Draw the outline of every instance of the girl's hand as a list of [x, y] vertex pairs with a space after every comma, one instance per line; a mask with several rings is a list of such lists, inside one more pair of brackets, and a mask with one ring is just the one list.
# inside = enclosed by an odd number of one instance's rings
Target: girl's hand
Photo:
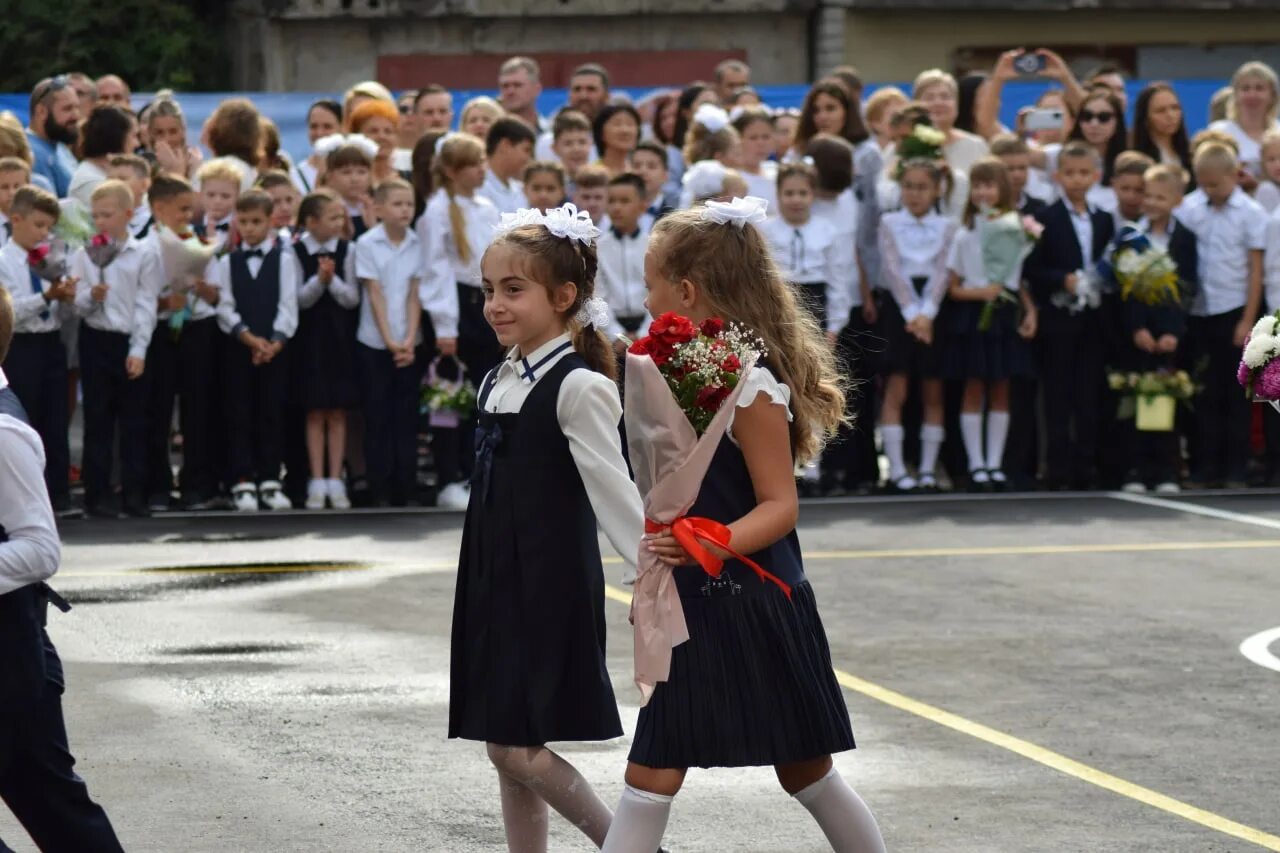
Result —
[[1018, 334], [1025, 340], [1030, 340], [1035, 337], [1038, 327], [1038, 315], [1035, 309], [1031, 309], [1026, 312], [1018, 327]]
[[181, 310], [186, 304], [186, 300], [185, 295], [178, 293], [172, 293], [167, 296], [161, 296], [159, 300], [159, 309], [166, 311], [173, 312]]
[[332, 257], [324, 257], [319, 259], [317, 276], [322, 285], [327, 286], [333, 281], [336, 273], [336, 266]]
[[441, 356], [446, 357], [452, 357], [456, 356], [458, 351], [456, 338], [441, 338], [436, 342]]
[[694, 561], [672, 535], [669, 528], [665, 528], [658, 533], [645, 535], [645, 548], [656, 556], [663, 564], [673, 567], [692, 564]]
[[920, 342], [926, 345], [931, 345], [932, 341], [932, 320], [922, 315], [916, 318], [915, 327], [911, 331]]
[[202, 279], [196, 279], [193, 285], [193, 289], [199, 299], [212, 306], [216, 306], [220, 300], [220, 290], [215, 286]]
[[186, 151], [177, 148], [164, 140], [160, 140], [154, 143], [154, 151], [157, 162], [164, 171], [181, 176], [187, 176], [187, 168]]
[[1003, 285], [993, 283], [982, 289], [982, 299], [986, 302], [992, 302], [1001, 296], [1004, 289]]
[[1171, 354], [1176, 352], [1178, 344], [1178, 338], [1171, 334], [1163, 334], [1156, 342], [1158, 352], [1164, 354]]
[[1134, 333], [1133, 340], [1135, 347], [1144, 353], [1156, 353], [1156, 341], [1148, 330], [1144, 328], [1138, 330]]

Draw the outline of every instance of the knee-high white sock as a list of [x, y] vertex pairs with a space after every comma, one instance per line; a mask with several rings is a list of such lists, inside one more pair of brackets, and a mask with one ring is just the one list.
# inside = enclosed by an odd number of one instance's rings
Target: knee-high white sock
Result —
[[603, 853], [652, 853], [659, 850], [668, 820], [673, 797], [651, 793], [626, 785], [602, 848]]
[[907, 474], [903, 452], [905, 437], [904, 428], [899, 424], [881, 425], [880, 431], [884, 450], [890, 464], [889, 479], [894, 482]]
[[984, 461], [982, 443], [982, 413], [962, 413], [959, 417], [963, 440], [968, 460], [969, 471], [982, 470], [987, 467]]
[[921, 475], [934, 473], [939, 454], [945, 435], [944, 427], [940, 425], [926, 424], [921, 427], [920, 435], [921, 441], [921, 454], [920, 471]]
[[793, 795], [810, 813], [823, 831], [835, 853], [885, 853], [886, 848], [877, 823], [871, 810], [833, 767], [823, 778]]
[[993, 470], [1000, 470], [1002, 466], [1004, 450], [1009, 429], [1010, 415], [1008, 411], [991, 411], [988, 416], [987, 427], [986, 454], [986, 467]]

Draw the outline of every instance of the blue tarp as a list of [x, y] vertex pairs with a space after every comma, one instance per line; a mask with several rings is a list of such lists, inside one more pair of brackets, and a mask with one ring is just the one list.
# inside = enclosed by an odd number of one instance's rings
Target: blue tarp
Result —
[[[341, 93], [296, 92], [292, 93], [241, 92], [237, 93], [181, 93], [177, 97], [188, 117], [189, 141], [195, 143], [204, 120], [221, 101], [234, 96], [248, 97], [279, 126], [285, 150], [296, 158], [307, 154], [309, 149], [305, 126], [307, 107], [318, 98], [340, 98]], [[1172, 82], [1182, 102], [1188, 128], [1193, 132], [1206, 126], [1208, 106], [1211, 96], [1226, 82], [1221, 80], [1179, 80]], [[1047, 83], [1014, 82], [1006, 86], [1001, 119], [1006, 126], [1012, 126], [1018, 109], [1034, 102], [1038, 95], [1050, 87]], [[800, 107], [808, 87], [803, 85], [758, 86], [762, 97], [771, 107]], [[12, 110], [26, 123], [29, 100], [27, 94], [0, 94], [0, 109]], [[545, 90], [538, 102], [540, 113], [551, 115], [567, 101], [564, 89]], [[466, 100], [479, 95], [496, 95], [493, 90], [455, 91], [455, 112], [459, 113]], [[1146, 81], [1131, 81], [1128, 86], [1131, 105]], [[638, 99], [653, 91], [646, 89], [624, 89], [627, 94]], [[134, 107], [142, 107], [150, 97], [140, 93], [134, 97]], [[867, 91], [868, 96], [878, 86], [870, 84]]]

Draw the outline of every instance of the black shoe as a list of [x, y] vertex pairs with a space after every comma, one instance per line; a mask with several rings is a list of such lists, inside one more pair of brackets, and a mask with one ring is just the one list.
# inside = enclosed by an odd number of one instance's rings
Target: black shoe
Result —
[[107, 519], [116, 519], [120, 517], [120, 513], [112, 501], [108, 500], [102, 500], [103, 501], [87, 502], [85, 509], [86, 513], [90, 518]]
[[123, 504], [123, 510], [125, 515], [131, 518], [148, 518], [152, 514], [146, 502], [139, 497], [126, 498]]

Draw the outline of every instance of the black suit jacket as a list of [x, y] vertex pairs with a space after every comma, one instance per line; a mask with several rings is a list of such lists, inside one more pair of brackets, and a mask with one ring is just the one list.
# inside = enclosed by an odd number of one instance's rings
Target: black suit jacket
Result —
[[1126, 304], [1126, 320], [1128, 329], [1131, 333], [1144, 328], [1157, 338], [1165, 334], [1171, 334], [1181, 339], [1186, 332], [1186, 317], [1189, 306], [1199, 290], [1197, 240], [1194, 233], [1175, 219], [1174, 228], [1169, 238], [1168, 253], [1178, 268], [1179, 283], [1181, 300], [1179, 304], [1168, 304], [1152, 306], [1133, 301]]
[[1067, 276], [1083, 269], [1091, 269], [1101, 257], [1114, 235], [1114, 221], [1112, 215], [1096, 209], [1090, 212], [1092, 227], [1092, 244], [1089, 258], [1083, 257], [1065, 200], [1059, 200], [1034, 215], [1044, 227], [1043, 234], [1024, 265], [1024, 276], [1040, 311], [1041, 327], [1049, 334], [1074, 320], [1066, 310], [1053, 306], [1051, 302], [1054, 295], [1064, 291]]

